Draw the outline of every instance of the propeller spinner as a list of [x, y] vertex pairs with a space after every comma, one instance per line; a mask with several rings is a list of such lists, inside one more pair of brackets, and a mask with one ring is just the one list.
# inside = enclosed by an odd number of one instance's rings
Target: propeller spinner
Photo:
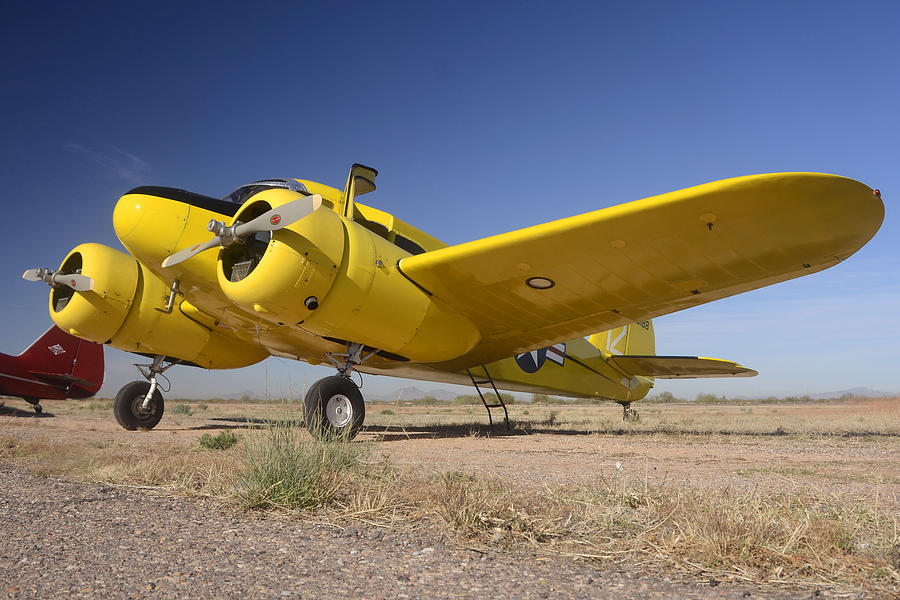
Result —
[[208, 223], [207, 229], [216, 236], [210, 240], [181, 250], [167, 257], [162, 263], [162, 267], [168, 267], [184, 261], [208, 249], [220, 246], [227, 246], [241, 242], [246, 238], [254, 233], [266, 231], [275, 231], [300, 220], [318, 209], [322, 203], [321, 195], [315, 194], [291, 201], [264, 213], [246, 223], [235, 222], [232, 226], [228, 226], [214, 219]]
[[47, 283], [52, 286], [64, 285], [76, 291], [81, 292], [92, 290], [94, 286], [94, 280], [87, 276], [79, 274], [66, 274], [46, 268], [27, 269], [23, 274], [22, 278], [28, 281], [42, 281]]

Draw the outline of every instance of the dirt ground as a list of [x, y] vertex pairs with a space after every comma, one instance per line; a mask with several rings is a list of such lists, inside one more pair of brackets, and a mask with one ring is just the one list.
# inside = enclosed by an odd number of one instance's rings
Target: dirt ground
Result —
[[[640, 424], [624, 424], [619, 406], [538, 407], [518, 405], [511, 408], [512, 432], [487, 427], [483, 407], [406, 407], [390, 405], [368, 405], [366, 426], [359, 439], [369, 442], [375, 454], [386, 454], [394, 463], [412, 471], [492, 474], [520, 487], [552, 489], [610, 481], [679, 485], [704, 489], [791, 490], [822, 495], [846, 494], [893, 512], [900, 512], [900, 399], [880, 399], [824, 403], [713, 405], [645, 405]], [[129, 454], [186, 453], [197, 451], [201, 435], [229, 429], [239, 433], [268, 419], [283, 420], [297, 419], [296, 408], [272, 403], [169, 401], [163, 422], [153, 431], [127, 432], [115, 423], [109, 401], [44, 402], [45, 414], [36, 417], [28, 406], [13, 399], [0, 408], [0, 440], [12, 440], [25, 451], [0, 460], [6, 486], [29, 473], [49, 475], [66, 486], [68, 465], [89, 463], [105, 453], [127, 450]], [[715, 590], [701, 585], [685, 597], [809, 597], [815, 591], [827, 597], [883, 597], [866, 591], [792, 590], [758, 587], [723, 587]], [[371, 597], [436, 596], [431, 588], [398, 590], [395, 583], [388, 592]], [[656, 591], [640, 597], [666, 597], [674, 592], [666, 576], [648, 583]], [[583, 586], [570, 597], [603, 597], [596, 590]], [[582, 583], [602, 576], [578, 567], [578, 581]], [[454, 554], [453, 559], [466, 563], [481, 558]], [[558, 595], [567, 598], [565, 582], [557, 582]], [[2, 519], [15, 519], [15, 510], [6, 509]], [[491, 595], [503, 595], [503, 586], [491, 588]], [[28, 527], [17, 539], [31, 540]], [[54, 590], [50, 587], [34, 588], [36, 594]], [[413, 546], [439, 542], [413, 540]], [[395, 543], [408, 551], [409, 541]]]
[[[388, 455], [396, 463], [417, 470], [491, 473], [522, 486], [586, 485], [603, 478], [721, 488], [812, 489], [847, 492], [889, 503], [900, 502], [900, 398], [827, 403], [729, 406], [653, 405], [642, 407], [640, 424], [623, 424], [619, 406], [511, 407], [510, 416], [517, 425], [508, 433], [501, 423], [489, 428], [482, 407], [408, 407], [369, 405], [365, 428], [358, 439], [374, 443], [374, 452]], [[73, 449], [85, 444], [92, 451], [118, 445], [155, 452], [161, 444], [186, 450], [197, 446], [200, 435], [230, 429], [239, 432], [265, 420], [298, 418], [294, 408], [270, 403], [170, 402], [162, 422], [152, 431], [127, 432], [117, 425], [105, 401], [62, 402], [44, 401], [45, 413], [36, 417], [28, 406], [10, 399], [0, 410], [0, 434]]]

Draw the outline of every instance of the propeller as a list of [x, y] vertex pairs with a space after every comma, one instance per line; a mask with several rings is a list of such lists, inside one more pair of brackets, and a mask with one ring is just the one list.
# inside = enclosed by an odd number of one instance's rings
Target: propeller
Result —
[[46, 268], [27, 269], [23, 274], [22, 279], [29, 281], [42, 281], [47, 283], [52, 286], [64, 285], [76, 291], [81, 292], [92, 290], [94, 286], [94, 280], [87, 276], [79, 274], [66, 274]]
[[205, 242], [181, 250], [165, 258], [162, 263], [162, 267], [168, 267], [184, 261], [208, 249], [220, 246], [228, 246], [241, 242], [247, 237], [258, 232], [275, 231], [300, 220], [318, 209], [322, 203], [321, 195], [316, 194], [297, 199], [270, 210], [246, 223], [237, 222], [230, 226], [226, 226], [224, 222], [220, 222], [213, 219], [208, 223], [207, 228], [215, 237]]

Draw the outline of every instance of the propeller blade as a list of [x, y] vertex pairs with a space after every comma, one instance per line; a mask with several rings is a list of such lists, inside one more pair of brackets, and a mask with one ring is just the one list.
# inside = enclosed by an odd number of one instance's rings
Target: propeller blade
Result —
[[51, 281], [56, 284], [65, 285], [76, 291], [80, 292], [91, 291], [94, 287], [94, 280], [87, 276], [79, 274], [72, 274], [54, 273], [51, 277]]
[[76, 291], [82, 292], [92, 290], [94, 286], [94, 280], [87, 276], [79, 274], [66, 274], [46, 268], [28, 269], [23, 273], [22, 278], [28, 281], [42, 281], [51, 285], [64, 285]]
[[236, 237], [243, 238], [254, 233], [265, 231], [275, 231], [300, 220], [318, 209], [322, 204], [322, 197], [318, 193], [310, 196], [303, 197], [284, 204], [265, 213], [246, 223], [240, 224], [234, 227], [234, 233]]
[[162, 263], [163, 268], [177, 264], [186, 260], [203, 251], [218, 246], [229, 245], [254, 233], [265, 231], [275, 231], [297, 221], [310, 214], [321, 206], [322, 202], [321, 195], [317, 194], [297, 199], [266, 212], [247, 223], [240, 223], [226, 227], [223, 223], [211, 220], [207, 228], [217, 236], [206, 242], [179, 251], [167, 257]]
[[169, 256], [162, 261], [163, 268], [177, 264], [186, 260], [208, 249], [221, 245], [221, 238], [215, 237], [205, 242], [181, 250]]
[[22, 278], [27, 281], [37, 282], [38, 281], [43, 281], [43, 273], [47, 269], [39, 269], [35, 268], [33, 269], [29, 269], [24, 272]]

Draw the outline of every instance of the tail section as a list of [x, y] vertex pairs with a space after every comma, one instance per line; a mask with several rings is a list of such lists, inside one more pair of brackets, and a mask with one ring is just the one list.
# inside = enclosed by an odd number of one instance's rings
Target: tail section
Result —
[[28, 372], [44, 380], [69, 383], [70, 397], [88, 397], [96, 393], [102, 385], [105, 369], [102, 345], [80, 339], [65, 332], [54, 325], [49, 329], [20, 355], [19, 359]]
[[652, 321], [648, 320], [634, 323], [604, 332], [595, 334], [589, 337], [589, 342], [602, 352], [612, 355], [632, 355], [651, 356], [655, 354], [655, 339]]
[[751, 377], [757, 375], [756, 371], [744, 367], [732, 361], [700, 357], [670, 356], [655, 356], [655, 340], [652, 322], [648, 320], [634, 323], [608, 331], [592, 335], [588, 340], [592, 345], [599, 349], [608, 363], [622, 373], [650, 379], [673, 379], [715, 377]]

